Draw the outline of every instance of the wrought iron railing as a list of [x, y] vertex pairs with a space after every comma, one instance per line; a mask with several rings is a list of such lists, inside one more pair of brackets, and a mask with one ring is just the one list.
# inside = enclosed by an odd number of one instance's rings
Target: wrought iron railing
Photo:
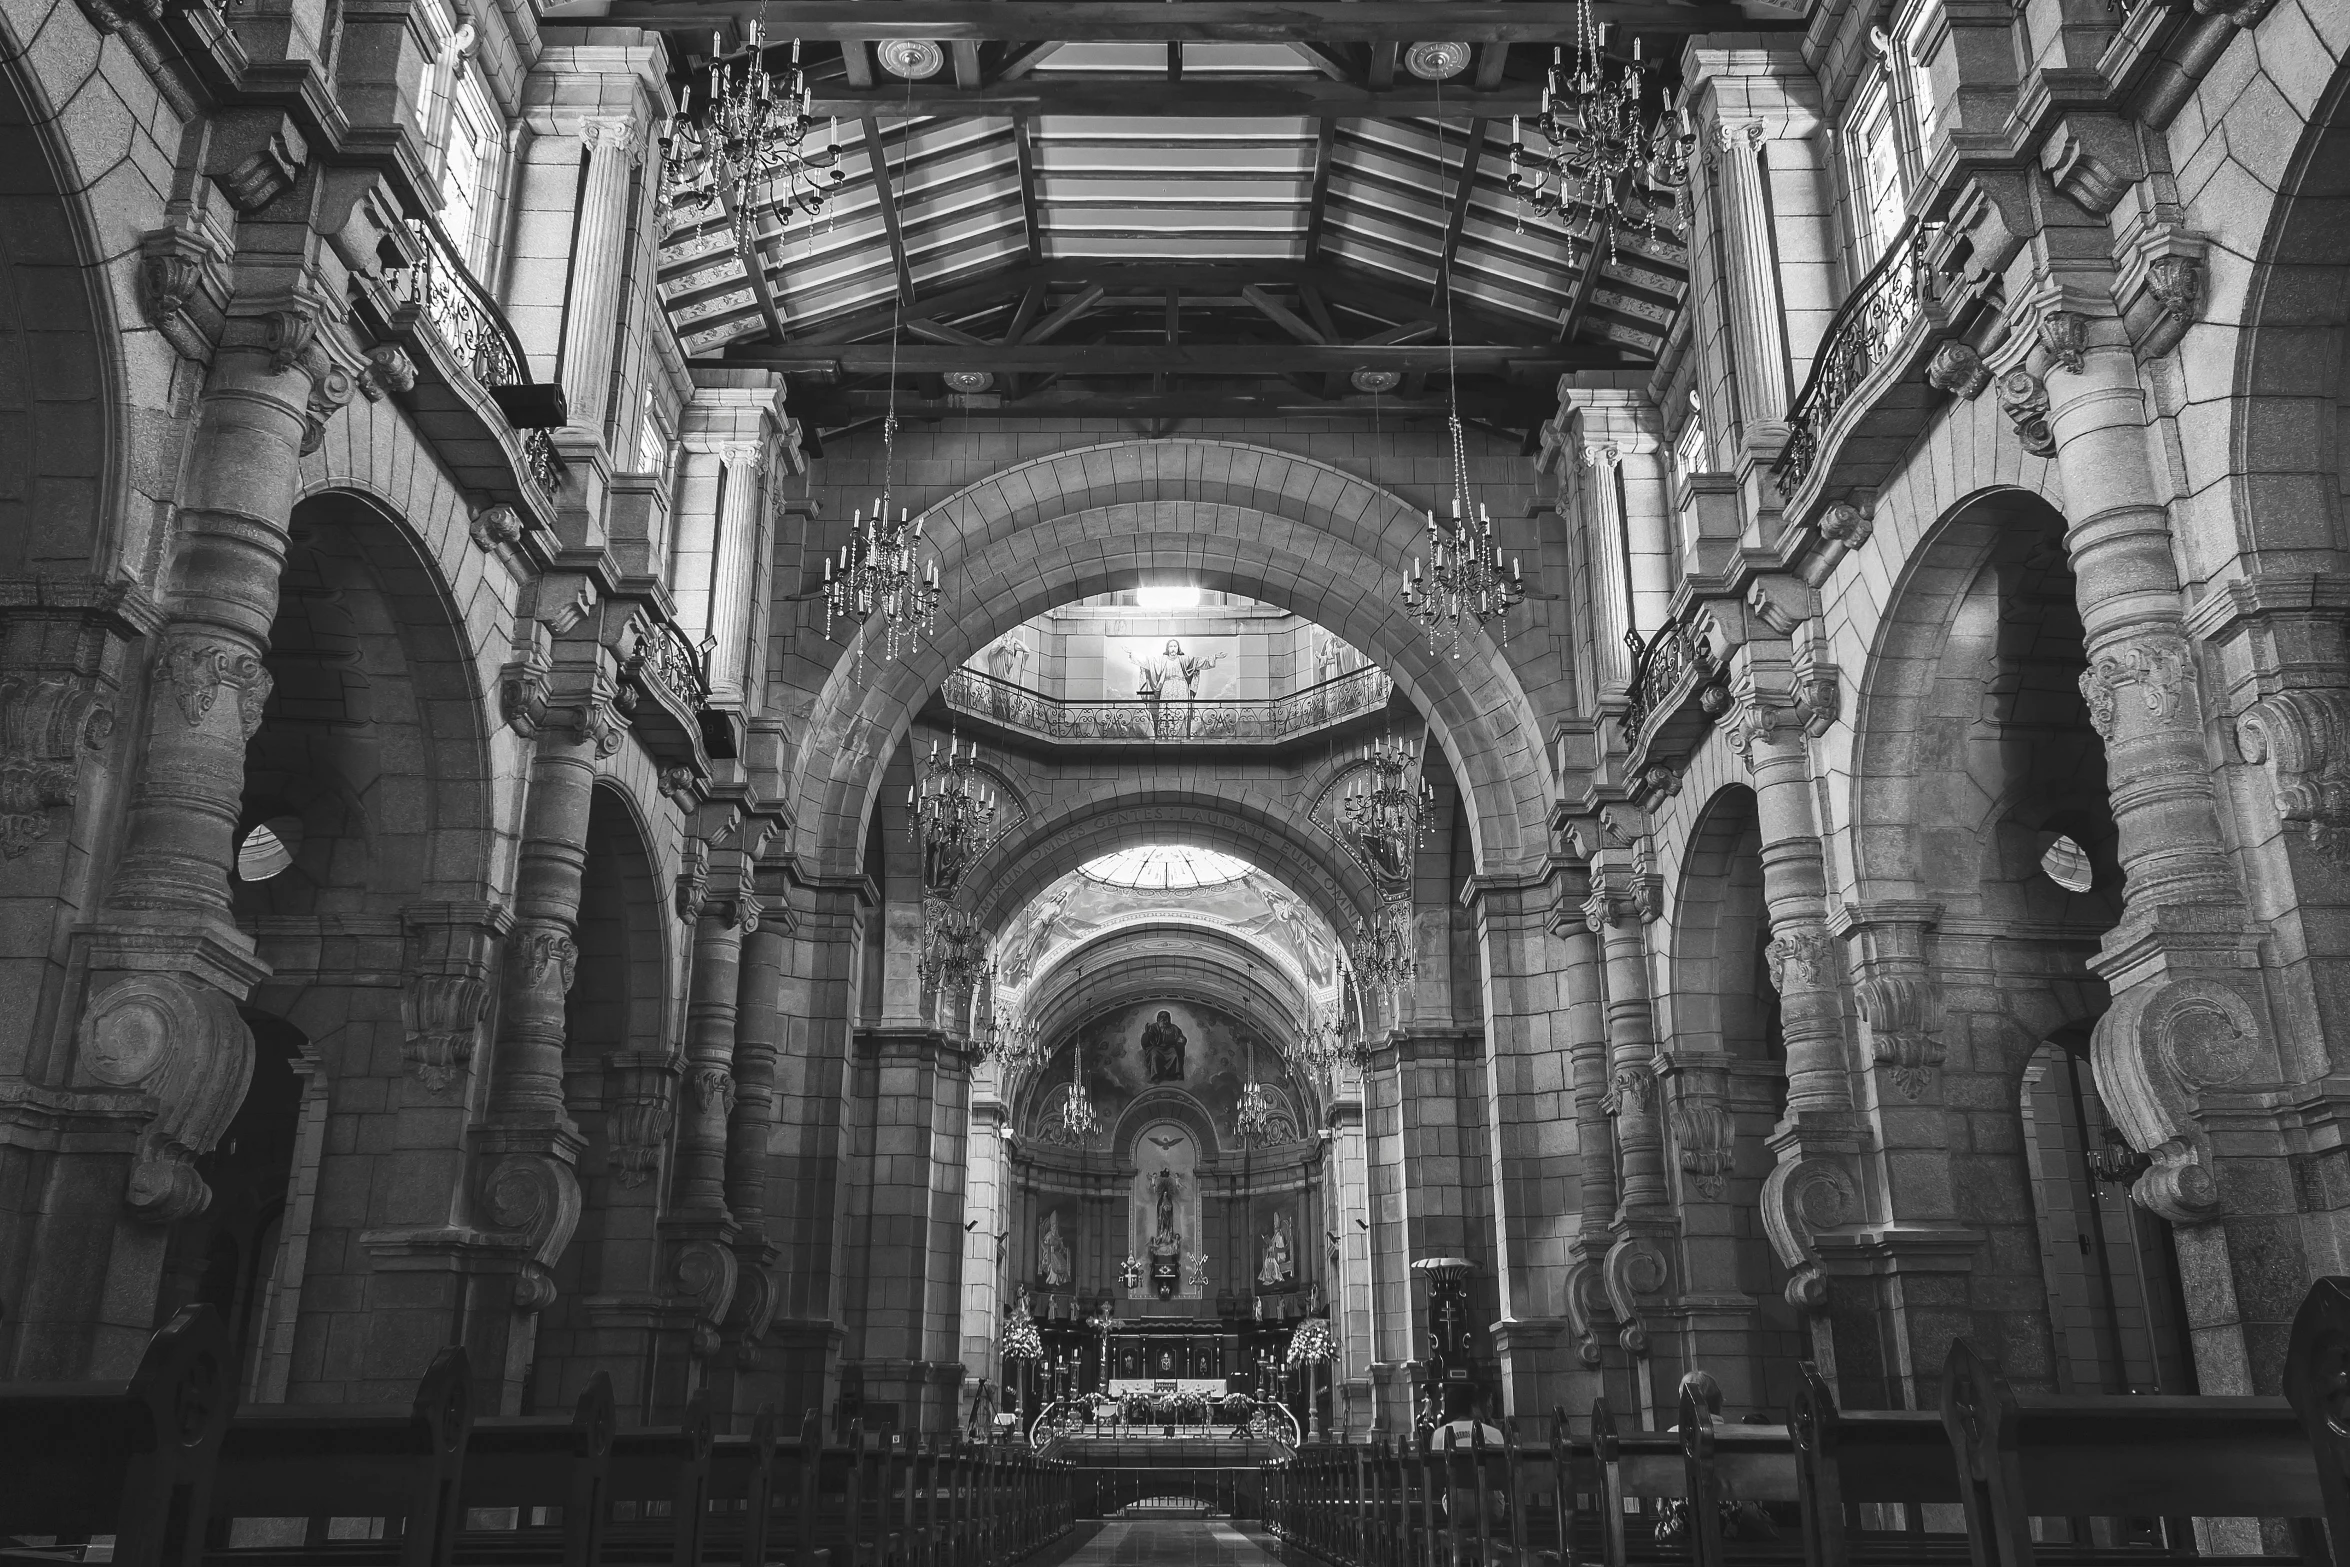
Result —
[[[405, 302], [418, 308], [435, 332], [483, 388], [530, 385], [526, 356], [506, 317], [474, 279], [436, 219], [426, 213], [406, 219], [420, 258], [404, 270], [401, 282]], [[542, 428], [517, 429], [532, 482], [550, 498], [560, 490], [561, 468], [549, 430]]]
[[1379, 710], [1387, 705], [1394, 686], [1390, 675], [1375, 666], [1367, 666], [1296, 692], [1264, 699], [1062, 700], [966, 667], [949, 674], [943, 692], [948, 708], [1046, 738], [1080, 742], [1152, 744], [1273, 743]]
[[1635, 747], [1642, 730], [1691, 671], [1703, 676], [1715, 672], [1719, 663], [1705, 637], [1678, 622], [1666, 624], [1639, 649], [1630, 683], [1628, 705], [1622, 721], [1628, 747]]
[[646, 621], [624, 668], [628, 674], [641, 680], [650, 680], [665, 689], [688, 711], [697, 711], [706, 705], [708, 694], [708, 671], [705, 657], [694, 649], [677, 627], [666, 621]]
[[1820, 458], [1825, 431], [1851, 399], [1858, 386], [1881, 365], [1917, 323], [1928, 304], [1938, 297], [1938, 281], [1925, 256], [1928, 239], [1942, 225], [1913, 220], [1844, 303], [1827, 330], [1807, 383], [1789, 413], [1789, 438], [1772, 472], [1781, 495], [1790, 495], [1804, 483]]

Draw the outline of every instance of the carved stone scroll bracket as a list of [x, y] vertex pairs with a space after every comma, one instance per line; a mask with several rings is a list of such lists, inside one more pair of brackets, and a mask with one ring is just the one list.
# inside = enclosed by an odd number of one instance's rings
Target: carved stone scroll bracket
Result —
[[1640, 1305], [1643, 1297], [1663, 1297], [1673, 1274], [1666, 1254], [1650, 1239], [1638, 1234], [1622, 1236], [1610, 1248], [1604, 1261], [1603, 1274], [1609, 1304], [1620, 1325], [1619, 1342], [1627, 1352], [1639, 1357], [1648, 1353], [1651, 1342]]
[[2132, 224], [2117, 246], [2118, 266], [2112, 294], [2136, 358], [2142, 363], [2171, 352], [2203, 313], [2207, 297], [2207, 239], [2184, 229], [2176, 220], [2176, 209], [2160, 208]]
[[707, 1358], [715, 1353], [720, 1343], [718, 1330], [726, 1319], [739, 1277], [739, 1263], [730, 1245], [716, 1236], [696, 1236], [674, 1242], [670, 1254], [666, 1294], [677, 1304], [690, 1310], [694, 1319], [690, 1345], [695, 1358]]
[[2283, 690], [2257, 700], [2236, 722], [2237, 744], [2246, 762], [2264, 766], [2271, 781], [2278, 816], [2286, 823], [2303, 825], [2312, 850], [2337, 868], [2350, 869], [2350, 691], [2339, 689]]
[[485, 1225], [499, 1232], [524, 1255], [512, 1299], [516, 1311], [537, 1313], [556, 1300], [553, 1269], [576, 1229], [583, 1208], [574, 1162], [579, 1148], [576, 1132], [498, 1134], [491, 1132], [487, 1159], [474, 1194]]
[[1578, 1362], [1589, 1368], [1599, 1368], [1604, 1357], [1599, 1335], [1613, 1315], [1607, 1301], [1604, 1273], [1604, 1259], [1582, 1256], [1571, 1262], [1564, 1281], [1565, 1314], [1575, 1340]]
[[2048, 392], [2040, 378], [2023, 369], [2017, 369], [2000, 378], [1997, 395], [2001, 409], [2015, 427], [2020, 443], [2029, 454], [2051, 458], [2056, 452], [2056, 441], [2049, 420], [2050, 401]]
[[215, 116], [205, 170], [240, 213], [252, 213], [269, 205], [291, 188], [309, 159], [310, 147], [292, 117], [281, 110], [258, 107]]
[[1946, 1049], [1935, 1036], [1938, 1011], [1935, 986], [1924, 973], [1895, 972], [1864, 978], [1855, 985], [1855, 997], [1864, 1023], [1868, 1028], [1873, 1061], [1887, 1068], [1896, 1087], [1907, 1100], [1917, 1101], [1931, 1083], [1931, 1073], [1943, 1064]]
[[1670, 1123], [1679, 1167], [1687, 1178], [1690, 1189], [1709, 1202], [1723, 1198], [1735, 1158], [1735, 1121], [1717, 1093], [1684, 1077], [1671, 1112]]
[[2246, 996], [2221, 977], [2190, 975], [2139, 983], [2120, 992], [2094, 1031], [2092, 1053], [2099, 1096], [2118, 1129], [2153, 1161], [2132, 1188], [2135, 1201], [2174, 1223], [2204, 1223], [2220, 1217], [2220, 1190], [2211, 1167], [2211, 1145], [2199, 1116], [2206, 1091], [2236, 1091], [2249, 1082], [2274, 1080], [2278, 1074], [2274, 1050]]
[[1801, 1155], [1783, 1159], [1764, 1181], [1760, 1204], [1766, 1232], [1782, 1265], [1791, 1272], [1784, 1292], [1790, 1304], [1802, 1310], [1817, 1310], [1827, 1301], [1827, 1276], [1816, 1241], [1822, 1232], [1851, 1224], [1861, 1216], [1861, 1197], [1856, 1181], [1841, 1161], [1831, 1156]]
[[474, 545], [483, 552], [494, 554], [502, 547], [511, 545], [520, 539], [524, 531], [524, 524], [520, 514], [510, 505], [497, 502], [474, 513], [469, 524], [469, 534]]
[[1971, 401], [1988, 388], [1993, 377], [1977, 350], [1965, 343], [1954, 339], [1943, 342], [1930, 357], [1926, 373], [1927, 382], [1937, 389]]
[[154, 1110], [140, 1131], [124, 1201], [132, 1216], [151, 1224], [168, 1224], [204, 1211], [211, 1193], [194, 1166], [197, 1158], [210, 1151], [243, 1100], [250, 1080], [253, 1054], [250, 1033], [228, 994], [174, 974], [141, 972], [119, 980], [91, 999], [76, 1033], [76, 1085], [135, 1091], [152, 1101]]
[[550, 702], [551, 661], [542, 636], [516, 642], [513, 660], [505, 666], [500, 679], [500, 715], [524, 739], [536, 737], [545, 721]]
[[82, 757], [102, 750], [114, 727], [114, 708], [95, 677], [74, 672], [10, 671], [0, 674], [0, 857], [16, 859], [50, 831], [50, 808], [72, 806], [77, 799]]

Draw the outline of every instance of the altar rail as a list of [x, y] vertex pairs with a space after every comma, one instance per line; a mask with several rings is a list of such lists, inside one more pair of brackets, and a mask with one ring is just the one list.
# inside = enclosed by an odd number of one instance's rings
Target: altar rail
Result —
[[[2350, 1547], [2350, 1436], [2331, 1419], [2350, 1364], [2350, 1279], [2324, 1279], [2305, 1301], [2295, 1328], [2284, 1397], [2075, 1396], [2018, 1391], [1965, 1340], [1951, 1348], [1939, 1411], [1843, 1411], [1814, 1371], [1780, 1424], [1723, 1424], [1713, 1380], [1700, 1372], [1684, 1379], [1676, 1430], [1621, 1430], [1604, 1398], [1578, 1429], [1564, 1410], [1555, 1411], [1546, 1443], [1521, 1443], [1513, 1426], [1460, 1421], [1402, 1442], [1309, 1446], [1267, 1475], [1267, 1523], [1283, 1541], [1343, 1567], [1564, 1567], [1684, 1558], [1699, 1567], [1803, 1561], [1807, 1567], [1903, 1562], [2002, 1567], [2104, 1567], [2184, 1558], [2271, 1566], [2297, 1558], [2197, 1550], [2194, 1519], [2290, 1519], [2302, 1561], [2328, 1560], [2324, 1519], [2339, 1552]], [[2259, 1550], [2249, 1526], [2211, 1533]]]
[[465, 1351], [444, 1350], [408, 1405], [268, 1406], [235, 1412], [217, 1314], [198, 1306], [158, 1333], [138, 1371], [126, 1383], [0, 1384], [0, 1560], [110, 1560], [122, 1567], [589, 1567], [604, 1563], [816, 1567], [1005, 1567], [1066, 1533], [1075, 1519], [1071, 1467], [1018, 1447], [851, 1431], [828, 1444], [812, 1411], [794, 1440], [781, 1440], [773, 1413], [762, 1411], [745, 1434], [719, 1434], [699, 1397], [678, 1426], [616, 1429], [611, 1381], [599, 1372], [569, 1410], [530, 1416], [474, 1417]]

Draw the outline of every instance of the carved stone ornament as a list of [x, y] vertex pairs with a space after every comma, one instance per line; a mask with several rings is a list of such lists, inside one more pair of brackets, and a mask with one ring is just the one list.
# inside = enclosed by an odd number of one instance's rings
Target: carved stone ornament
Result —
[[2016, 369], [2000, 379], [1997, 395], [2001, 409], [2011, 421], [2025, 450], [2035, 456], [2050, 457], [2055, 456], [2056, 442], [2048, 417], [2050, 402], [2044, 383], [2026, 370]]
[[542, 1311], [557, 1298], [551, 1271], [576, 1229], [583, 1206], [576, 1173], [568, 1161], [546, 1152], [517, 1150], [505, 1153], [486, 1168], [477, 1187], [477, 1203], [488, 1228], [503, 1232], [525, 1251], [524, 1264], [515, 1284], [514, 1307], [529, 1314]]
[[227, 153], [231, 158], [241, 149], [245, 155], [215, 175], [216, 181], [238, 212], [251, 213], [269, 205], [290, 188], [308, 160], [308, 145], [291, 118], [278, 114], [257, 133], [242, 138]]
[[575, 981], [578, 952], [571, 931], [559, 925], [539, 923], [525, 925], [516, 932], [511, 960], [521, 963], [530, 985], [535, 988], [543, 987], [551, 975], [559, 981], [558, 994], [567, 994]]
[[[669, 1297], [690, 1304], [698, 1324], [712, 1331], [724, 1321], [735, 1289], [739, 1263], [730, 1248], [716, 1241], [697, 1237], [677, 1243], [671, 1257]], [[706, 1346], [703, 1334], [695, 1334], [696, 1353], [705, 1355], [717, 1347], [714, 1332], [708, 1335]]]
[[2201, 259], [2188, 255], [2169, 255], [2155, 258], [2148, 265], [2147, 286], [2149, 292], [2161, 307], [2164, 315], [2183, 327], [2194, 319], [2200, 310], [2204, 293], [2204, 269]]
[[1611, 1076], [1609, 1089], [1601, 1102], [1610, 1116], [1619, 1116], [1627, 1112], [1643, 1116], [1652, 1113], [1655, 1105], [1656, 1083], [1653, 1072], [1646, 1066], [1626, 1065], [1617, 1068]]
[[543, 725], [550, 700], [549, 683], [551, 664], [545, 652], [534, 644], [517, 647], [519, 656], [502, 671], [500, 685], [500, 715], [523, 738], [535, 737]]
[[2285, 690], [2257, 700], [2236, 722], [2237, 743], [2245, 761], [2267, 768], [2280, 820], [2303, 825], [2311, 848], [2336, 867], [2350, 869], [2350, 690]]
[[1896, 1088], [1910, 1101], [1919, 1099], [1931, 1082], [1931, 1072], [1942, 1065], [1946, 1050], [1934, 1036], [1938, 1008], [1934, 984], [1924, 973], [1892, 973], [1862, 978], [1855, 986], [1856, 1003], [1869, 1030], [1873, 1060], [1888, 1069]]
[[2055, 364], [2070, 373], [2082, 373], [2088, 333], [2088, 318], [2078, 311], [2052, 310], [2042, 313], [2039, 323], [2039, 336]]
[[1765, 1180], [1761, 1196], [1762, 1219], [1776, 1256], [1791, 1273], [1784, 1292], [1790, 1304], [1801, 1310], [1816, 1309], [1827, 1302], [1827, 1283], [1816, 1242], [1818, 1233], [1854, 1222], [1861, 1215], [1860, 1194], [1851, 1173], [1830, 1157], [1802, 1156], [1779, 1163]]
[[598, 690], [580, 704], [576, 711], [574, 734], [581, 743], [593, 742], [598, 759], [606, 759], [617, 753], [627, 730], [626, 720], [618, 704], [618, 693], [604, 688], [600, 679]]
[[330, 363], [312, 378], [312, 388], [306, 403], [304, 433], [300, 446], [301, 455], [311, 455], [323, 445], [327, 423], [351, 401], [358, 391], [359, 378], [340, 365]]
[[2101, 738], [2110, 741], [2118, 728], [2119, 694], [2124, 687], [2137, 687], [2148, 717], [2163, 724], [2178, 716], [2188, 694], [2190, 653], [2184, 638], [2153, 634], [2098, 653], [2079, 677], [2079, 688], [2089, 707], [2092, 725]]
[[2208, 1089], [2240, 1094], [2246, 1081], [2273, 1082], [2278, 1074], [2275, 1052], [2246, 997], [2221, 978], [2194, 976], [2136, 984], [2119, 993], [2093, 1033], [2092, 1056], [2100, 1098], [2130, 1146], [2150, 1156], [2151, 1163], [2131, 1189], [2136, 1202], [2175, 1224], [2204, 1223], [2220, 1216], [2220, 1188], [2210, 1166], [2210, 1143], [2200, 1119], [2202, 1096]]
[[1670, 767], [1657, 765], [1646, 770], [1641, 779], [1641, 793], [1667, 798], [1677, 795], [1683, 784], [1680, 775]]
[[698, 920], [702, 914], [710, 880], [709, 863], [710, 852], [708, 842], [690, 834], [686, 838], [681, 856], [681, 868], [675, 881], [675, 907], [679, 919], [690, 924]]
[[151, 1224], [168, 1224], [204, 1211], [211, 1195], [194, 1162], [213, 1147], [244, 1098], [251, 1075], [253, 1053], [250, 1033], [229, 995], [168, 974], [137, 974], [121, 979], [91, 999], [77, 1030], [75, 1073], [80, 1084], [134, 1091], [155, 1106], [139, 1133], [124, 1202], [134, 1217]]
[[193, 638], [183, 638], [169, 642], [156, 658], [153, 675], [168, 686], [172, 698], [191, 728], [200, 727], [211, 713], [223, 688], [235, 689], [243, 737], [249, 741], [257, 731], [275, 682], [257, 656]]
[[1991, 373], [1975, 349], [1962, 342], [1951, 340], [1941, 344], [1930, 358], [1926, 373], [1927, 382], [1937, 389], [1972, 401], [1990, 385]]
[[404, 1060], [429, 1093], [445, 1093], [461, 1078], [473, 1059], [480, 1025], [490, 994], [485, 980], [461, 974], [412, 974], [403, 990]]
[[1776, 934], [1766, 947], [1765, 954], [1773, 987], [1785, 997], [1791, 989], [1806, 990], [1819, 988], [1823, 983], [1831, 939], [1824, 930], [1808, 927], [1801, 927]]
[[49, 808], [73, 806], [77, 797], [82, 752], [102, 749], [116, 722], [112, 708], [99, 695], [92, 677], [66, 673], [0, 673], [0, 856], [15, 859], [50, 831]]
[[1856, 550], [1867, 544], [1873, 534], [1873, 514], [1847, 502], [1837, 502], [1826, 508], [1817, 526], [1822, 538], [1842, 544], [1849, 550]]
[[523, 535], [524, 527], [520, 514], [510, 505], [499, 503], [484, 508], [473, 514], [469, 526], [470, 537], [476, 547], [486, 553], [495, 553], [500, 547], [513, 544]]
[[736, 1090], [733, 1076], [726, 1067], [704, 1063], [694, 1068], [691, 1080], [697, 1108], [705, 1117], [714, 1114], [720, 1117], [730, 1115], [736, 1101]]
[[143, 314], [181, 356], [200, 363], [210, 361], [227, 297], [228, 247], [191, 213], [182, 211], [165, 226], [140, 237], [139, 298]]
[[1569, 1267], [1564, 1283], [1565, 1311], [1570, 1330], [1576, 1341], [1577, 1358], [1582, 1365], [1594, 1369], [1602, 1363], [1602, 1352], [1598, 1340], [1601, 1316], [1607, 1312], [1602, 1260], [1579, 1256]]
[[674, 1123], [673, 1091], [677, 1068], [671, 1058], [651, 1052], [628, 1052], [606, 1056], [607, 1107], [605, 1125], [608, 1164], [618, 1185], [631, 1190], [644, 1186], [657, 1172]]
[[680, 765], [661, 768], [657, 778], [657, 788], [662, 795], [690, 811], [696, 799], [697, 777], [692, 768]]
[[396, 344], [383, 344], [370, 349], [367, 354], [368, 366], [360, 375], [360, 389], [370, 401], [379, 401], [389, 392], [407, 393], [413, 390], [417, 375], [416, 367], [404, 348]]
[[2273, 7], [2277, 0], [2194, 0], [2193, 9], [2199, 15], [2220, 15], [2240, 29], [2251, 28], [2264, 18]]
[[1711, 1093], [1686, 1088], [1678, 1097], [1670, 1118], [1679, 1167], [1688, 1175], [1690, 1187], [1706, 1200], [1718, 1200], [1725, 1193], [1727, 1176], [1733, 1165], [1735, 1145], [1735, 1122], [1726, 1107]]

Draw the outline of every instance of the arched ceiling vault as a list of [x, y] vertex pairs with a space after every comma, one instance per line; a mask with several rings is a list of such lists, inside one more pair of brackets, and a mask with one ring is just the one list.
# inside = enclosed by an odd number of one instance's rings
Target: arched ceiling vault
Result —
[[1277, 1042], [1293, 1037], [1310, 1020], [1311, 1007], [1293, 972], [1254, 942], [1202, 923], [1169, 919], [1157, 919], [1106, 933], [1057, 956], [1051, 967], [1039, 976], [1024, 1002], [1024, 1011], [1052, 1044], [1077, 1024], [1079, 1014], [1091, 1015], [1110, 1005], [1176, 990], [1229, 1008]]

